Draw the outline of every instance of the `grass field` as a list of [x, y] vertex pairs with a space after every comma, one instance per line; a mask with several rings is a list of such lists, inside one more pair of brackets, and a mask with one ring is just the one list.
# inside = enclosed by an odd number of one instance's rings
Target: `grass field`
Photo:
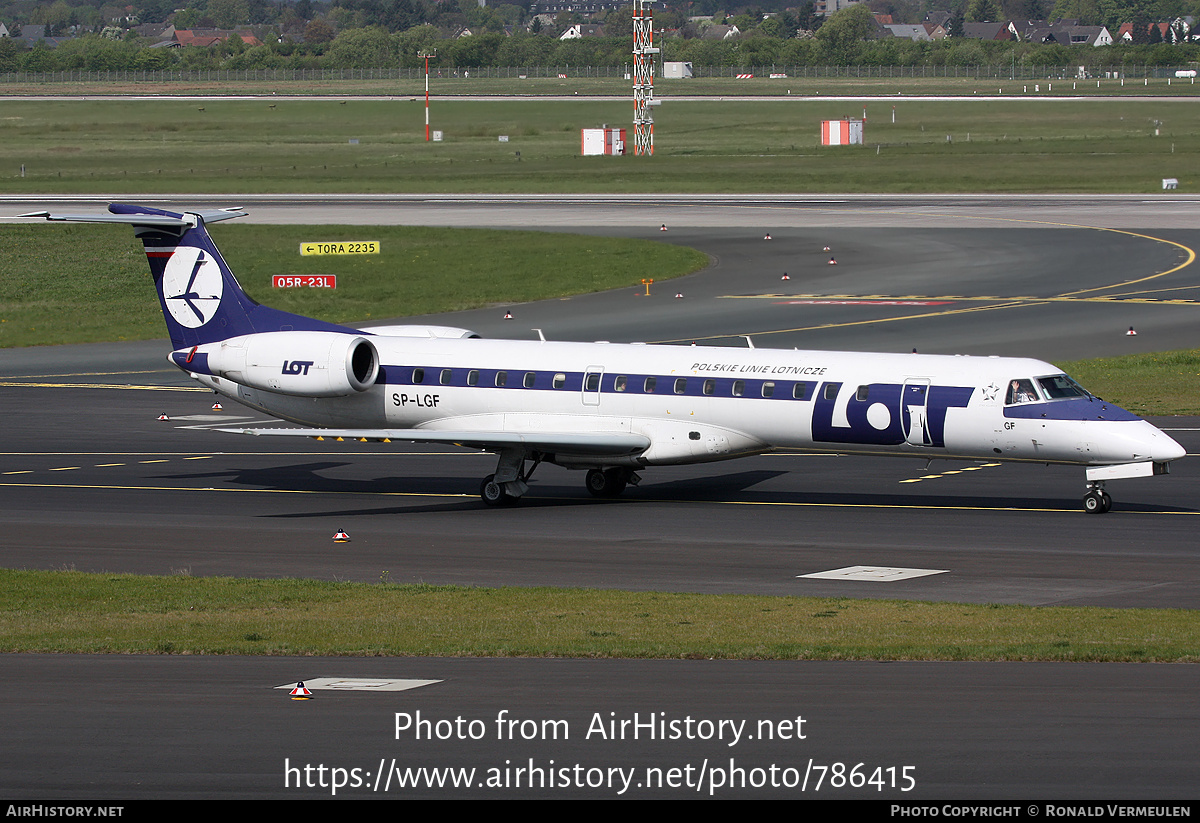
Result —
[[863, 104], [838, 101], [779, 101], [667, 102], [656, 110], [654, 157], [580, 157], [580, 128], [628, 124], [628, 101], [435, 101], [432, 127], [444, 131], [444, 143], [424, 142], [424, 105], [417, 97], [390, 101], [35, 101], [7, 100], [0, 121], [0, 180], [9, 193], [314, 192], [706, 192], [1152, 192], [1161, 189], [1161, 177], [1178, 177], [1182, 192], [1200, 189], [1200, 107], [1172, 100], [1142, 99], [1060, 102], [896, 102], [894, 125], [891, 104], [869, 103], [865, 146], [819, 147], [820, 120], [862, 115]]
[[872, 660], [1010, 660], [1200, 662], [1200, 611], [986, 605], [887, 601], [534, 588], [530, 589], [320, 582], [312, 580], [257, 580], [0, 570], [0, 652], [352, 655], [516, 656]]
[[[247, 293], [275, 308], [340, 323], [442, 312], [638, 285], [648, 265], [662, 280], [697, 270], [709, 263], [706, 254], [658, 242], [553, 233], [394, 227], [266, 226], [221, 224], [211, 231]], [[126, 228], [91, 225], [15, 224], [0, 227], [0, 347], [157, 338], [166, 334], [141, 245]], [[375, 240], [381, 242], [381, 254], [359, 256], [300, 256], [301, 241]], [[273, 274], [335, 274], [337, 289], [271, 289]]]

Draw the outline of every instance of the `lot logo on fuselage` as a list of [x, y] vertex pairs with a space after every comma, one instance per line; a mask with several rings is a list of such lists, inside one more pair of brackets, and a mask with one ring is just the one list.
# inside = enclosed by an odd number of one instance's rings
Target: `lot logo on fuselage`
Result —
[[219, 307], [223, 289], [223, 280], [219, 266], [215, 259], [201, 248], [180, 245], [165, 266], [162, 281], [162, 291], [165, 303], [173, 319], [185, 328], [196, 328], [204, 325], [215, 315]]

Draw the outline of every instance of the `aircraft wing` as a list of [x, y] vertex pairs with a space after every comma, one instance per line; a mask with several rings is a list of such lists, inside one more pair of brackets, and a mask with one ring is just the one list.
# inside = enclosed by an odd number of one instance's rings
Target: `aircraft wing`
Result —
[[611, 456], [639, 454], [651, 446], [650, 438], [643, 435], [623, 433], [515, 432], [467, 430], [283, 428], [279, 429], [227, 428], [218, 431], [259, 436], [300, 436], [321, 439], [349, 439], [369, 441], [403, 441], [454, 444], [486, 451], [493, 451], [513, 447], [522, 447], [526, 450], [581, 455], [600, 455]]

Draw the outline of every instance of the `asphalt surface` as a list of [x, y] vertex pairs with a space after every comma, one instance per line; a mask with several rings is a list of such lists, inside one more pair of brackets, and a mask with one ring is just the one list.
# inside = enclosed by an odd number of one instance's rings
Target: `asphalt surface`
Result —
[[[9, 567], [371, 580], [490, 585], [545, 585], [1020, 603], [1196, 608], [1199, 583], [1194, 542], [1200, 471], [1180, 460], [1169, 476], [1111, 483], [1115, 510], [1102, 517], [1081, 514], [1081, 469], [788, 455], [644, 472], [644, 482], [615, 502], [589, 499], [578, 474], [544, 466], [521, 507], [485, 510], [476, 493], [494, 458], [453, 449], [272, 442], [213, 432], [213, 427], [254, 421], [251, 411], [222, 410], [165, 363], [166, 342], [1, 351], [0, 564]], [[16, 656], [3, 660], [18, 693], [0, 706], [9, 741], [0, 746], [0, 764], [13, 797], [78, 798], [327, 796], [330, 787], [285, 785], [284, 759], [380, 772], [381, 757], [409, 766], [504, 766], [526, 761], [604, 767], [682, 766], [751, 749], [746, 764], [809, 769], [809, 759], [917, 769], [912, 792], [893, 784], [868, 796], [894, 798], [1188, 798], [1197, 784], [1193, 666], [734, 663], [603, 661], [379, 661]], [[1197, 284], [1190, 256], [1200, 233], [1181, 225], [1196, 205], [1161, 199], [1110, 201], [1106, 220], [1084, 221], [1103, 206], [1087, 200], [852, 199], [836, 204], [678, 202], [592, 204], [592, 231], [682, 242], [710, 253], [714, 266], [637, 298], [630, 290], [437, 318], [491, 336], [520, 337], [539, 327], [552, 339], [671, 341], [765, 346], [1038, 356], [1051, 360], [1195, 346]], [[821, 734], [806, 742], [625, 741], [499, 740], [492, 725], [481, 741], [396, 741], [392, 714], [419, 708], [439, 718], [565, 718], [581, 736], [596, 711], [776, 721], [802, 713]], [[476, 223], [578, 230], [589, 209], [584, 199], [290, 204], [278, 198], [250, 206], [253, 216], [277, 222], [364, 222], [425, 214], [455, 225], [461, 211], [488, 215]], [[446, 681], [395, 694], [321, 693], [310, 703], [293, 703], [272, 687], [325, 674], [344, 677], [426, 677]], [[799, 576], [857, 565], [939, 571], [897, 582], [814, 579]], [[611, 786], [511, 788], [493, 796], [617, 797]], [[1193, 453], [1200, 451], [1200, 420], [1156, 420]], [[799, 796], [796, 786], [752, 786], [723, 796]], [[643, 788], [634, 797], [697, 796], [695, 787]], [[483, 797], [485, 788], [421, 790], [419, 797]], [[102, 705], [77, 700], [80, 690], [107, 695]], [[351, 532], [349, 545], [330, 542], [338, 528]]]

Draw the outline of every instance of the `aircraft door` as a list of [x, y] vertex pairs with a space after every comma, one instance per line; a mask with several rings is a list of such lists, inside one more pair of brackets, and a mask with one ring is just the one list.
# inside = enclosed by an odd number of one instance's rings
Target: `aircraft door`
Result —
[[582, 401], [585, 406], [600, 406], [601, 386], [604, 370], [604, 366], [588, 366], [584, 374], [582, 389]]
[[929, 446], [933, 443], [928, 428], [927, 413], [927, 403], [930, 384], [929, 379], [910, 379], [905, 381], [902, 392], [902, 411], [901, 418], [907, 444], [918, 446]]

